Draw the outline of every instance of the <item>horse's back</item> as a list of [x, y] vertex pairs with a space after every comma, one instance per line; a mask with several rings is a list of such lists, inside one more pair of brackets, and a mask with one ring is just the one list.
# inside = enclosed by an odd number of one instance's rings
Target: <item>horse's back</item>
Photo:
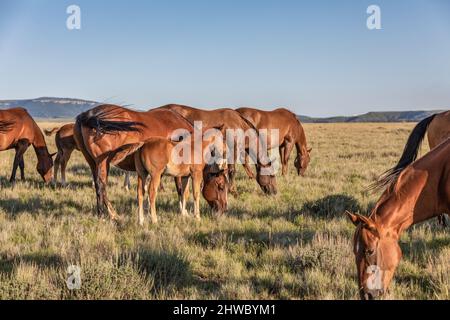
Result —
[[0, 119], [7, 119], [24, 120], [31, 119], [31, 117], [27, 110], [28, 109], [26, 109], [22, 107], [16, 107], [14, 108], [8, 109], [4, 109], [0, 110]]
[[202, 121], [204, 127], [211, 127], [224, 125], [227, 128], [241, 128], [246, 125], [243, 123], [241, 117], [236, 111], [230, 108], [224, 108], [209, 110], [205, 110], [182, 105], [167, 105], [161, 108], [165, 108], [174, 111], [188, 120], [193, 124], [196, 121]]
[[293, 128], [297, 127], [300, 123], [297, 119], [295, 114], [286, 108], [278, 108], [274, 110], [270, 111], [261, 110], [253, 108], [240, 108], [236, 110], [247, 119], [251, 121], [258, 129], [263, 129], [268, 128], [275, 129], [279, 129], [292, 127]]

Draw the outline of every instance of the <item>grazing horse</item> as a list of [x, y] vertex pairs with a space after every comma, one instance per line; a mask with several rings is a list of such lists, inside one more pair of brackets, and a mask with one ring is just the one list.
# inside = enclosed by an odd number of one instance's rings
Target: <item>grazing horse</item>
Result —
[[393, 171], [389, 177], [390, 182], [369, 217], [347, 212], [350, 219], [357, 227], [354, 237], [354, 251], [358, 275], [360, 299], [374, 299], [386, 292], [389, 286], [402, 255], [398, 242], [401, 234], [411, 226], [450, 211], [450, 137], [448, 139], [432, 150], [423, 157], [400, 171]]
[[[253, 132], [254, 136], [257, 140], [251, 142], [252, 136], [248, 135], [241, 142], [236, 135], [227, 140], [228, 149], [233, 148], [233, 159], [228, 161], [228, 169], [230, 185], [230, 193], [236, 195], [235, 177], [236, 171], [235, 165], [239, 156], [243, 158], [242, 154], [237, 154], [243, 152], [247, 155], [249, 154], [253, 156], [255, 161], [257, 174], [256, 178], [257, 182], [265, 194], [272, 195], [277, 193], [277, 187], [276, 178], [271, 168], [271, 164], [267, 156], [266, 150], [263, 149], [258, 138], [259, 136], [258, 129], [234, 110], [226, 108], [213, 110], [203, 110], [187, 106], [174, 104], [170, 104], [160, 108], [175, 111], [191, 122], [201, 121], [204, 127], [215, 127], [223, 125], [226, 132], [233, 130], [236, 134], [238, 129], [248, 133]], [[254, 174], [246, 162], [242, 161], [245, 171], [250, 178], [254, 178]], [[243, 150], [238, 150], [238, 146], [242, 142]], [[264, 174], [261, 173], [264, 169]]]
[[279, 148], [280, 158], [282, 166], [282, 175], [287, 175], [288, 163], [290, 155], [294, 146], [296, 147], [297, 155], [294, 163], [298, 174], [303, 176], [310, 162], [310, 154], [312, 149], [307, 147], [307, 142], [304, 130], [300, 122], [294, 113], [286, 109], [282, 108], [271, 111], [266, 111], [250, 108], [240, 108], [235, 110], [253, 124], [257, 128], [261, 130], [265, 129], [270, 130], [279, 130], [279, 141], [268, 141], [269, 149]]
[[[157, 223], [156, 206], [156, 200], [158, 188], [163, 174], [177, 178], [181, 178], [181, 188], [179, 194], [180, 210], [182, 216], [187, 216], [186, 205], [186, 199], [189, 191], [188, 184], [189, 177], [192, 177], [192, 187], [194, 199], [194, 215], [196, 219], [200, 219], [200, 195], [202, 182], [208, 187], [211, 183], [212, 177], [217, 178], [221, 175], [226, 178], [225, 168], [220, 167], [210, 160], [214, 155], [214, 145], [212, 139], [203, 138], [201, 148], [197, 147], [191, 139], [185, 139], [180, 142], [175, 142], [165, 138], [155, 137], [149, 139], [145, 143], [134, 155], [136, 170], [138, 174], [138, 184], [139, 222], [142, 226], [144, 221], [143, 198], [147, 189], [149, 194], [150, 212], [152, 223]], [[221, 194], [213, 207], [221, 214], [226, 210], [227, 204], [227, 183], [222, 178], [222, 183], [216, 179], [218, 189]], [[181, 150], [186, 151], [186, 158], [181, 161], [176, 157]], [[203, 193], [208, 201], [209, 198], [207, 192], [210, 188], [206, 187]], [[216, 170], [210, 169], [216, 166]], [[197, 163], [193, 159], [198, 159]], [[146, 179], [150, 177], [149, 181]]]
[[[391, 183], [395, 176], [393, 173], [401, 171], [410, 164], [414, 162], [417, 158], [419, 150], [426, 133], [428, 134], [428, 141], [430, 149], [431, 150], [444, 141], [450, 136], [450, 111], [446, 111], [438, 114], [434, 114], [420, 121], [412, 131], [408, 139], [401, 157], [396, 166], [393, 168], [387, 171], [373, 184], [368, 188], [377, 190], [382, 188]], [[442, 225], [446, 226], [445, 216], [441, 214], [438, 218]]]
[[14, 108], [6, 110], [0, 110], [0, 151], [12, 149], [16, 150], [10, 182], [15, 183], [16, 172], [18, 167], [20, 168], [21, 178], [23, 181], [25, 178], [24, 170], [25, 166], [23, 155], [30, 145], [33, 145], [38, 161], [36, 169], [43, 179], [46, 184], [52, 179], [52, 172], [53, 162], [52, 157], [55, 154], [50, 154], [47, 148], [44, 136], [36, 123], [26, 110], [22, 108]]
[[[78, 115], [74, 129], [74, 137], [92, 171], [96, 190], [97, 204], [97, 211], [100, 216], [104, 214], [106, 210], [112, 220], [117, 221], [119, 217], [107, 197], [106, 188], [110, 164], [127, 171], [136, 171], [133, 153], [139, 149], [149, 138], [158, 137], [179, 140], [193, 133], [193, 125], [186, 119], [179, 114], [170, 110], [160, 108], [142, 112], [136, 111], [113, 105], [101, 105]], [[177, 193], [181, 192], [177, 187]]]
[[[58, 151], [54, 162], [54, 182], [56, 183], [58, 179], [57, 178], [59, 167], [61, 170], [61, 182], [64, 187], [66, 184], [66, 167], [71, 155], [74, 150], [81, 151], [74, 138], [74, 129], [75, 123], [70, 123], [62, 126], [50, 129], [43, 130], [47, 136], [51, 136], [55, 133], [55, 143], [57, 147]], [[129, 172], [125, 172], [124, 187], [129, 191], [130, 185]]]

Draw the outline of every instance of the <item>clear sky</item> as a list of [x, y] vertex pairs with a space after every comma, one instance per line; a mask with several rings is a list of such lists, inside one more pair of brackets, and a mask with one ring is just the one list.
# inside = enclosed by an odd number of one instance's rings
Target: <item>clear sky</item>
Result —
[[[256, 0], [70, 0], [0, 0], [0, 99], [33, 98], [43, 96], [70, 97], [129, 104], [137, 108], [148, 108], [170, 103], [179, 103], [206, 108], [221, 107], [255, 106], [264, 109], [285, 106], [300, 114], [319, 116], [362, 113], [374, 110], [410, 110], [448, 108], [450, 104], [450, 0], [342, 0], [294, 1]], [[69, 31], [66, 27], [66, 9], [71, 3], [81, 7], [81, 30]], [[382, 30], [367, 30], [367, 6], [377, 4], [381, 9]]]

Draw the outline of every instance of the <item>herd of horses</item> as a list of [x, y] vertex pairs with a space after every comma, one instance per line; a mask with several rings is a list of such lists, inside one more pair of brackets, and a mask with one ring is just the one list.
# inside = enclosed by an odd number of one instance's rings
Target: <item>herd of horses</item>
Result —
[[[289, 158], [295, 146], [296, 155], [294, 163], [298, 175], [304, 175], [309, 165], [311, 150], [308, 146], [305, 131], [295, 114], [286, 109], [266, 111], [251, 108], [203, 110], [181, 105], [168, 105], [147, 111], [136, 111], [114, 105], [100, 105], [79, 115], [76, 122], [44, 132], [49, 136], [56, 134], [55, 140], [58, 151], [55, 155], [49, 153], [42, 131], [25, 109], [19, 108], [0, 110], [0, 150], [16, 149], [10, 182], [14, 183], [18, 166], [21, 174], [21, 179], [25, 179], [23, 155], [29, 146], [33, 145], [38, 161], [37, 170], [46, 183], [57, 180], [57, 173], [61, 171], [62, 184], [66, 184], [66, 166], [74, 149], [80, 151], [91, 169], [97, 202], [97, 212], [99, 216], [109, 215], [110, 219], [119, 223], [121, 219], [109, 200], [107, 192], [108, 177], [111, 164], [127, 172], [137, 172], [138, 179], [137, 190], [139, 223], [143, 226], [145, 217], [143, 208], [144, 196], [148, 194], [150, 218], [153, 223], [157, 222], [156, 199], [162, 175], [173, 176], [178, 196], [181, 216], [188, 215], [186, 204], [189, 193], [188, 183], [191, 178], [194, 201], [194, 217], [200, 219], [200, 199], [201, 193], [213, 210], [221, 214], [227, 211], [228, 193], [237, 194], [235, 180], [237, 163], [241, 162], [249, 179], [254, 179], [264, 193], [270, 196], [277, 193], [276, 172], [267, 169], [273, 164], [268, 152], [278, 147], [283, 175], [287, 174]], [[450, 213], [450, 110], [424, 119], [411, 132], [402, 155], [397, 165], [380, 176], [371, 188], [385, 190], [369, 216], [346, 212], [356, 227], [353, 243], [358, 276], [359, 292], [362, 299], [373, 299], [383, 295], [387, 291], [401, 257], [399, 238], [403, 231], [413, 225], [435, 217], [445, 225], [445, 214]], [[230, 129], [246, 131], [253, 130], [257, 134], [244, 138], [242, 150], [233, 150], [233, 157], [242, 161], [231, 161], [218, 149], [216, 138], [206, 135], [209, 128], [223, 133]], [[178, 149], [191, 151], [191, 158], [200, 152], [200, 161], [184, 163], [174, 161], [172, 154]], [[196, 122], [202, 122], [202, 143], [199, 150], [193, 150], [189, 137], [195, 133]], [[263, 130], [278, 130], [276, 138], [264, 136], [267, 155], [259, 158]], [[417, 161], [419, 147], [427, 133], [431, 151]], [[239, 144], [225, 137], [219, 143], [228, 152]], [[125, 179], [125, 186], [130, 186], [128, 173]], [[251, 169], [250, 158], [254, 163], [256, 174]]]

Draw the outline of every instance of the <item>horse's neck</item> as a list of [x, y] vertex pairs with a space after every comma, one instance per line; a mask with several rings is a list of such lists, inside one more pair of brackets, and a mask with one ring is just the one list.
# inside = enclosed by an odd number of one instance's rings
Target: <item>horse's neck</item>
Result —
[[382, 197], [377, 204], [371, 216], [377, 223], [385, 228], [397, 231], [398, 236], [405, 230], [415, 224], [429, 219], [439, 214], [436, 209], [435, 204], [435, 199], [423, 199], [423, 193], [429, 194], [429, 184], [432, 180], [418, 176], [405, 182], [400, 182], [400, 186], [390, 186], [388, 190], [384, 193]]
[[304, 131], [299, 122], [298, 125], [296, 129], [295, 130], [295, 145], [297, 153], [303, 156], [304, 155], [306, 154], [307, 150], [307, 145], [306, 136]]
[[39, 157], [43, 155], [47, 155], [49, 154], [47, 146], [45, 140], [44, 136], [41, 131], [39, 127], [35, 124], [34, 127], [34, 139], [32, 143], [33, 146], [37, 156]]

